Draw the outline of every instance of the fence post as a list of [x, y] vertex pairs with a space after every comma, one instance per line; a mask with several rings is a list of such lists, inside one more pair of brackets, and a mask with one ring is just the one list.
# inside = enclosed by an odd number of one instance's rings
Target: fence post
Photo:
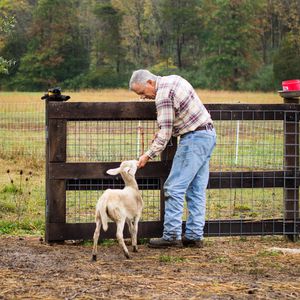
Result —
[[46, 195], [46, 231], [45, 238], [47, 242], [63, 241], [62, 235], [54, 237], [50, 235], [50, 226], [56, 226], [56, 223], [66, 223], [66, 187], [65, 180], [55, 180], [51, 179], [50, 164], [53, 163], [66, 163], [66, 142], [67, 128], [65, 119], [50, 119], [48, 115], [50, 105], [55, 105], [55, 103], [46, 100]]
[[[286, 173], [284, 181], [284, 224], [285, 228], [284, 229], [285, 235], [289, 240], [294, 241], [298, 241], [298, 230], [297, 228], [299, 220], [299, 193], [298, 178], [297, 178], [299, 171], [299, 122], [298, 111], [293, 111], [289, 112], [285, 112], [284, 123], [284, 169]], [[296, 98], [284, 98], [284, 103], [289, 104], [298, 104], [300, 99]], [[289, 172], [291, 176], [287, 175]]]

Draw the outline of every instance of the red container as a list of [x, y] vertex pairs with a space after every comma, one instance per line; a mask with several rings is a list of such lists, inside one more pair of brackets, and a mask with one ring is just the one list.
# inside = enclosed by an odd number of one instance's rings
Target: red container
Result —
[[291, 80], [283, 81], [282, 84], [283, 91], [300, 91], [300, 80], [298, 79], [294, 79], [296, 80]]

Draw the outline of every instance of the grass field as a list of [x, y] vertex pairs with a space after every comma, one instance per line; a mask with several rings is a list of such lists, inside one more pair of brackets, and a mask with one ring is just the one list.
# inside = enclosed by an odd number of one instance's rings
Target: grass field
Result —
[[[2, 167], [0, 173], [0, 233], [18, 233], [42, 234], [44, 229], [45, 193], [44, 175], [45, 171], [44, 151], [45, 147], [44, 118], [44, 103], [40, 98], [44, 93], [15, 93], [0, 92], [0, 162]], [[218, 136], [218, 143], [211, 161], [211, 171], [257, 170], [282, 170], [283, 158], [283, 129], [282, 122], [246, 121], [234, 121], [226, 122], [219, 121], [215, 123]], [[139, 138], [137, 128], [138, 124], [133, 122], [120, 128], [120, 124], [111, 124], [109, 134], [105, 133], [107, 130], [105, 122], [87, 122], [80, 128], [78, 122], [72, 122], [68, 129], [68, 161], [114, 161], [137, 158], [142, 146], [137, 144]], [[208, 190], [207, 217], [211, 219], [247, 219], [278, 218], [282, 216], [282, 203], [283, 193], [282, 189], [226, 189], [222, 190]], [[197, 90], [198, 94], [204, 103], [282, 103], [282, 98], [275, 93], [250, 93]], [[92, 222], [95, 203], [100, 192], [68, 192], [67, 203], [67, 222]], [[71, 101], [134, 101], [139, 100], [135, 94], [127, 90], [111, 90], [72, 92], [63, 93], [71, 96]], [[143, 220], [157, 220], [159, 216], [159, 210], [158, 191], [142, 191], [146, 204]], [[142, 126], [149, 128], [143, 137], [146, 148], [155, 130], [155, 122]]]
[[[281, 97], [277, 93], [273, 92], [264, 93], [260, 92], [243, 92], [221, 91], [196, 90], [201, 100], [205, 103], [256, 103], [265, 104], [282, 103], [283, 101]], [[138, 100], [138, 96], [129, 90], [123, 89], [105, 89], [103, 90], [90, 90], [78, 92], [68, 91], [61, 92], [72, 97], [69, 101], [79, 102], [118, 101], [134, 101]], [[0, 103], [26, 103], [30, 104], [34, 103], [38, 104], [44, 102], [40, 99], [44, 92], [0, 92]]]

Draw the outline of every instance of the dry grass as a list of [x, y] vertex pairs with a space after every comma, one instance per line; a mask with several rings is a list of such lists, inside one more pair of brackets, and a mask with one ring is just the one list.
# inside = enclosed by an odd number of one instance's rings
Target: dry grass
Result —
[[[282, 98], [275, 92], [264, 93], [260, 92], [243, 92], [221, 91], [199, 90], [198, 88], [197, 93], [204, 103], [260, 103], [264, 104], [277, 103], [283, 103]], [[95, 102], [102, 101], [100, 102], [113, 101], [117, 102], [120, 101], [136, 101], [140, 98], [136, 94], [126, 89], [104, 89], [100, 90], [87, 90], [78, 92], [64, 91], [63, 93], [71, 96], [71, 102]], [[40, 92], [0, 92], [0, 103], [41, 103], [41, 97], [45, 93], [42, 91]]]

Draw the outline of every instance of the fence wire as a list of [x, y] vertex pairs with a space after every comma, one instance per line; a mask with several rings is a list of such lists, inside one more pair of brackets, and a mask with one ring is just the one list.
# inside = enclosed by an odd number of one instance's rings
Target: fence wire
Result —
[[0, 103], [0, 157], [7, 159], [13, 159], [19, 157], [26, 157], [45, 160], [45, 108], [44, 103]]
[[[210, 187], [207, 192], [207, 220], [274, 220], [279, 219], [296, 221], [299, 217], [299, 192], [297, 180], [299, 165], [299, 125], [293, 120], [298, 118], [298, 112], [291, 111], [284, 114], [291, 116], [291, 121], [288, 116], [285, 123], [281, 120], [248, 120], [214, 121], [217, 134], [217, 144], [211, 159], [210, 172], [262, 172], [261, 176], [248, 178], [253, 186], [249, 188], [244, 186], [236, 187], [229, 182], [228, 186]], [[119, 121], [67, 121], [67, 162], [112, 162], [138, 158], [149, 146], [157, 129], [157, 124], [153, 121]], [[44, 103], [30, 104], [0, 103], [0, 159], [7, 160], [20, 158], [45, 160], [45, 128]], [[93, 222], [95, 205], [97, 200], [105, 190], [106, 186], [99, 183], [93, 188], [93, 182], [67, 182], [67, 223], [78, 223]], [[145, 208], [143, 214], [143, 221], [160, 220], [160, 190], [152, 188], [149, 181], [149, 186], [140, 186], [145, 203]], [[263, 182], [276, 181], [275, 171], [284, 171], [284, 187], [271, 187]], [[8, 179], [4, 169], [0, 177], [0, 185], [5, 185]], [[263, 172], [274, 171], [274, 175], [266, 178]], [[121, 187], [123, 183], [117, 181], [112, 184], [116, 188]], [[254, 182], [260, 182], [260, 186], [256, 187]], [[185, 207], [184, 220], [188, 213]], [[85, 190], [81, 190], [83, 184], [87, 186]]]
[[[78, 180], [68, 181], [66, 187], [67, 191], [66, 202], [66, 219], [67, 223], [85, 223], [94, 222], [95, 218], [95, 211], [96, 203], [108, 186], [114, 189], [122, 189], [124, 186], [122, 179], [114, 179], [110, 180]], [[146, 179], [143, 183], [139, 183], [139, 187], [144, 202], [144, 206], [141, 221], [160, 221], [160, 190], [156, 188], [159, 186], [159, 180]]]
[[100, 162], [119, 161], [136, 159], [142, 155], [147, 149], [157, 130], [156, 122], [152, 121], [75, 121], [67, 123], [67, 162]]

